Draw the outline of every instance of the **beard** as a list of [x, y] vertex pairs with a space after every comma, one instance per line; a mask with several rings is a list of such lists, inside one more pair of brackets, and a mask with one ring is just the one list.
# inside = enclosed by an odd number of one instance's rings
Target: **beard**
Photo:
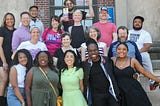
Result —
[[142, 28], [142, 26], [138, 27], [135, 27], [133, 24], [133, 29], [136, 30], [141, 30]]

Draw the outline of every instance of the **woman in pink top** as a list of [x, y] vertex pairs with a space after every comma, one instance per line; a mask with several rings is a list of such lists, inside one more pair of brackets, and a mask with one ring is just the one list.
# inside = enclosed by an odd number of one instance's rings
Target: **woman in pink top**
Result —
[[51, 16], [50, 27], [48, 28], [46, 28], [42, 35], [42, 39], [45, 43], [50, 54], [53, 56], [55, 51], [59, 48], [61, 47], [61, 34], [64, 32], [61, 28], [61, 26], [60, 21], [58, 16], [53, 16], [52, 18]]

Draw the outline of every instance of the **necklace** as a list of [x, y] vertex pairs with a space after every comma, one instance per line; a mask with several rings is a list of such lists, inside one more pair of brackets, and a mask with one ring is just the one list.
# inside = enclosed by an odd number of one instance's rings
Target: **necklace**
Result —
[[126, 58], [123, 60], [118, 62], [119, 69], [120, 67], [121, 69], [124, 68], [127, 64], [127, 58]]

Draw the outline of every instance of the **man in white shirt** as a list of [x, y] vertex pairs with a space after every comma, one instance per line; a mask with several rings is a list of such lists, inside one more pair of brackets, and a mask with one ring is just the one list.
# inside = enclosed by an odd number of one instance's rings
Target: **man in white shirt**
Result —
[[133, 28], [134, 29], [130, 30], [129, 31], [128, 39], [135, 42], [137, 45], [142, 57], [142, 63], [144, 68], [150, 72], [153, 73], [152, 63], [151, 62], [150, 56], [148, 52], [148, 51], [150, 48], [152, 43], [152, 39], [150, 34], [146, 31], [142, 29], [143, 24], [144, 20], [144, 18], [140, 16], [136, 16], [133, 20]]
[[33, 5], [33, 7], [32, 5], [29, 9], [30, 16], [31, 14], [30, 28], [34, 27], [38, 27], [40, 31], [40, 39], [41, 41], [41, 37], [44, 30], [44, 26], [41, 20], [38, 19], [38, 6]]

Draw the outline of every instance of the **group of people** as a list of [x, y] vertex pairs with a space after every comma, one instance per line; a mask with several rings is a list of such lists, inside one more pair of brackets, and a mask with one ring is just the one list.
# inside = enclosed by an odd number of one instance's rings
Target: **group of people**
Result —
[[14, 27], [15, 23], [15, 16], [11, 13], [6, 13], [4, 17], [2, 25], [0, 28], [0, 105], [5, 106], [7, 101], [8, 106], [56, 106], [56, 102], [58, 95], [61, 95], [63, 99], [63, 106], [138, 106], [152, 106], [150, 101], [141, 85], [137, 79], [138, 75], [141, 73], [156, 83], [160, 83], [160, 80], [153, 76], [153, 71], [151, 61], [148, 52], [152, 43], [152, 39], [149, 33], [142, 29], [144, 18], [140, 16], [136, 16], [133, 20], [133, 30], [128, 30], [126, 26], [121, 26], [116, 29], [116, 25], [107, 21], [108, 15], [107, 7], [103, 6], [100, 8], [99, 15], [99, 21], [88, 27], [82, 25], [81, 21], [87, 18], [94, 18], [94, 12], [90, 0], [86, 0], [86, 3], [89, 7], [89, 13], [79, 10], [75, 10], [74, 5], [75, 4], [74, 0], [65, 0], [64, 5], [68, 10], [68, 15], [62, 13], [60, 16], [55, 16], [51, 17], [49, 28], [44, 29], [43, 23], [38, 18], [38, 6], [32, 6], [29, 8], [29, 12], [22, 12], [20, 15], [21, 22], [17, 29]]

